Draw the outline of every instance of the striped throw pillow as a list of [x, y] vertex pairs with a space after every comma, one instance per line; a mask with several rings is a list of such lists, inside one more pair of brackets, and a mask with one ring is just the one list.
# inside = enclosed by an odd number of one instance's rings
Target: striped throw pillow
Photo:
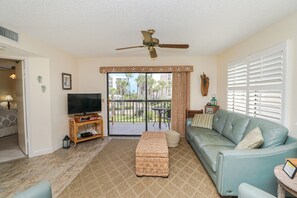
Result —
[[255, 149], [261, 146], [264, 141], [264, 139], [262, 135], [262, 133], [259, 127], [257, 127], [248, 133], [238, 144], [235, 148], [235, 150], [240, 150]]
[[193, 118], [191, 126], [194, 127], [198, 127], [212, 129], [213, 117], [214, 114], [195, 114], [194, 118]]

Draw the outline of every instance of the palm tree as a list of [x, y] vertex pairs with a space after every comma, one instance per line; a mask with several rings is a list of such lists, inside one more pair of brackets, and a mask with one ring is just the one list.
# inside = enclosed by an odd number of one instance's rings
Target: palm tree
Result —
[[153, 99], [158, 99], [158, 94], [160, 90], [160, 86], [159, 85], [155, 85], [157, 86], [154, 86], [152, 91], [153, 93]]
[[147, 82], [147, 91], [148, 97], [151, 97], [151, 95], [153, 91], [153, 87], [155, 86], [156, 82], [156, 80], [152, 78], [151, 74], [149, 77], [148, 75]]
[[158, 81], [159, 87], [160, 85], [161, 93], [161, 98], [163, 98], [163, 95], [164, 87], [168, 84], [164, 81], [160, 81], [162, 80]]
[[120, 79], [116, 81], [118, 94], [122, 96], [124, 98], [126, 94], [127, 88], [127, 80]]
[[134, 77], [133, 76], [133, 74], [131, 73], [127, 73], [125, 74], [127, 79], [128, 91], [128, 92], [130, 96], [131, 89], [130, 82], [130, 78]]
[[137, 97], [138, 99], [142, 97], [140, 96], [142, 96], [145, 89], [145, 75], [141, 74], [135, 79], [135, 80], [137, 84]]

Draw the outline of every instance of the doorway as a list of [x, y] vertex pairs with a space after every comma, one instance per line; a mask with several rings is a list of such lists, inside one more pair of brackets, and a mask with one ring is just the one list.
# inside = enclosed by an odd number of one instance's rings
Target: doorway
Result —
[[25, 120], [24, 91], [24, 61], [8, 59], [0, 58], [0, 77], [1, 81], [0, 86], [0, 95], [1, 99], [0, 108], [0, 162], [4, 162], [28, 156], [28, 152]]
[[108, 101], [107, 105], [108, 113], [108, 135], [141, 135], [143, 131], [152, 130], [156, 131], [170, 129], [171, 113], [172, 83], [172, 73], [107, 73], [107, 79]]

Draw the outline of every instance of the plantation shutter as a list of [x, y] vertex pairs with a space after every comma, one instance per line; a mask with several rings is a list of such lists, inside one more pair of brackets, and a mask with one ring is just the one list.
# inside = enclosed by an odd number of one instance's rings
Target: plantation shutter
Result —
[[284, 90], [284, 77], [285, 55], [285, 45], [282, 44], [263, 51], [255, 55], [246, 58], [240, 63], [229, 65], [228, 70], [228, 98], [227, 109], [231, 111], [237, 112], [274, 121], [279, 123], [283, 122], [283, 109], [282, 107], [285, 93]]
[[250, 61], [249, 66], [249, 74], [248, 72], [249, 80], [249, 99], [248, 114], [252, 116], [257, 117], [265, 118], [270, 120], [275, 121], [280, 123], [282, 118], [282, 102], [283, 88], [284, 50], [278, 50], [271, 53]]

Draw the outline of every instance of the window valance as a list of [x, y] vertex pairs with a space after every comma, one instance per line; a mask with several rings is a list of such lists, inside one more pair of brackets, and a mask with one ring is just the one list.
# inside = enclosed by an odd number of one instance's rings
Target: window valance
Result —
[[132, 73], [151, 72], [192, 72], [193, 70], [193, 66], [189, 65], [186, 65], [182, 66], [114, 66], [100, 67], [100, 73]]

